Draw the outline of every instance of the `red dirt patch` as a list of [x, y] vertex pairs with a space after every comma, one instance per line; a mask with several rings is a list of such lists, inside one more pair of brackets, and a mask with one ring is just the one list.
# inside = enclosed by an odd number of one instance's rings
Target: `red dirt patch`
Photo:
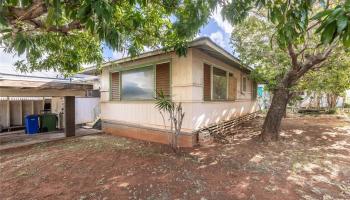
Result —
[[1, 153], [0, 160], [1, 177], [0, 182], [0, 199], [177, 199], [311, 199], [350, 199], [350, 128], [350, 124], [344, 120], [331, 117], [306, 117], [304, 118], [288, 118], [283, 121], [281, 142], [266, 145], [259, 143], [256, 139], [263, 119], [257, 119], [240, 127], [230, 144], [218, 144], [184, 151], [181, 155], [174, 155], [167, 146], [131, 140], [105, 135], [88, 136], [46, 144], [37, 145], [27, 149], [22, 149]]

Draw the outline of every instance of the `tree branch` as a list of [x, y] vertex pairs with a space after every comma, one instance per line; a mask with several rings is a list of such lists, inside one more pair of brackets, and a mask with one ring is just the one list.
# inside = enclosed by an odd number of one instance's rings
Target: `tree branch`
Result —
[[325, 61], [332, 51], [335, 46], [333, 45], [332, 45], [327, 48], [323, 53], [313, 56], [311, 56], [306, 63], [302, 65], [301, 69], [298, 71], [297, 75], [297, 79], [298, 79], [304, 75], [307, 71], [321, 63]]
[[296, 55], [298, 56], [304, 53], [305, 50], [308, 49], [306, 44], [305, 44], [302, 50], [299, 51]]
[[317, 22], [309, 26], [306, 30], [308, 32], [309, 31], [321, 23], [321, 21], [317, 21]]
[[289, 55], [290, 55], [292, 63], [292, 67], [293, 69], [297, 69], [299, 68], [298, 59], [297, 61], [298, 55], [299, 54], [296, 54], [294, 49], [291, 43], [289, 43], [288, 47], [287, 47]]
[[48, 30], [52, 32], [59, 32], [67, 34], [69, 32], [73, 30], [79, 30], [83, 28], [84, 26], [78, 21], [74, 21], [66, 25], [57, 27], [48, 27]]
[[26, 8], [10, 7], [8, 9], [9, 13], [5, 13], [5, 18], [7, 18], [10, 23], [13, 24], [17, 23], [19, 21], [24, 21], [34, 19], [39, 17], [47, 13], [47, 8], [45, 2], [42, 0], [33, 0], [32, 5]]
[[[69, 23], [65, 25], [60, 26], [56, 26], [46, 27], [46, 26], [41, 20], [37, 20], [33, 19], [31, 20], [27, 20], [27, 22], [33, 26], [35, 28], [30, 31], [39, 30], [44, 30], [50, 32], [57, 32], [67, 34], [71, 31], [74, 30], [81, 30], [84, 26], [78, 21], [74, 21]], [[26, 31], [28, 31], [27, 29]]]

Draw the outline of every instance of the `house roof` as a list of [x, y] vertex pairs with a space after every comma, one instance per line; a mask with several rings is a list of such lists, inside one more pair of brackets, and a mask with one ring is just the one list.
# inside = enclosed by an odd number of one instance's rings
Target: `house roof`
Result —
[[[214, 42], [208, 37], [201, 37], [194, 40], [189, 43], [189, 48], [195, 48], [200, 50], [208, 54], [213, 57], [218, 59], [230, 65], [245, 71], [249, 72], [253, 69], [251, 68], [243, 65], [240, 60], [230, 53], [218, 45]], [[151, 51], [143, 53], [142, 53], [135, 57], [127, 57], [111, 61], [106, 62], [102, 64], [102, 68], [107, 66], [124, 63], [126, 62], [141, 59], [166, 53], [168, 52], [163, 49], [158, 49], [156, 50]], [[83, 74], [96, 74], [97, 70], [95, 66], [91, 67], [89, 67], [85, 69], [82, 73]]]

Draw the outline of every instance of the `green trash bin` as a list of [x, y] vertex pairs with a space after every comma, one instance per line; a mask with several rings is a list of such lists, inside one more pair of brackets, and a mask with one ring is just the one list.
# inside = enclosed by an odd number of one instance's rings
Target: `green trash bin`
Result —
[[55, 131], [57, 126], [57, 115], [52, 113], [45, 113], [40, 115], [40, 132], [48, 132]]

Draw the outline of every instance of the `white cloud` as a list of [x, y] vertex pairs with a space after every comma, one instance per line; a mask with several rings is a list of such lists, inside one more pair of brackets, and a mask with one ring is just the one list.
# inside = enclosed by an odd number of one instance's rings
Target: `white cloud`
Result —
[[19, 57], [15, 55], [6, 53], [7, 52], [1, 51], [0, 52], [0, 66], [13, 66], [15, 62], [19, 60], [24, 58], [24, 56]]
[[112, 55], [112, 60], [114, 60], [126, 57], [127, 56], [126, 52], [124, 52], [114, 51]]
[[22, 54], [19, 58], [17, 55], [11, 54], [6, 53], [2, 51], [0, 51], [0, 73], [10, 74], [25, 75], [37, 76], [44, 77], [59, 77], [61, 76], [60, 73], [52, 71], [53, 70], [45, 71], [37, 71], [29, 73], [23, 73], [17, 70], [15, 66], [14, 65], [15, 62], [19, 60], [25, 59], [25, 56], [23, 55]]
[[3, 51], [0, 51], [0, 73], [16, 73], [16, 68], [14, 67], [14, 63], [19, 60], [22, 59], [24, 59], [24, 56], [19, 57], [15, 55], [7, 53]]
[[233, 28], [233, 26], [226, 20], [224, 20], [221, 14], [222, 7], [218, 6], [212, 16], [212, 17], [218, 25], [224, 32], [230, 34], [230, 36]]
[[199, 33], [198, 31], [194, 38], [195, 39], [201, 37], [200, 31]]
[[216, 31], [218, 32], [211, 33], [209, 37], [217, 44], [222, 47], [224, 48], [226, 45], [224, 38], [224, 36], [222, 32], [220, 31]]

